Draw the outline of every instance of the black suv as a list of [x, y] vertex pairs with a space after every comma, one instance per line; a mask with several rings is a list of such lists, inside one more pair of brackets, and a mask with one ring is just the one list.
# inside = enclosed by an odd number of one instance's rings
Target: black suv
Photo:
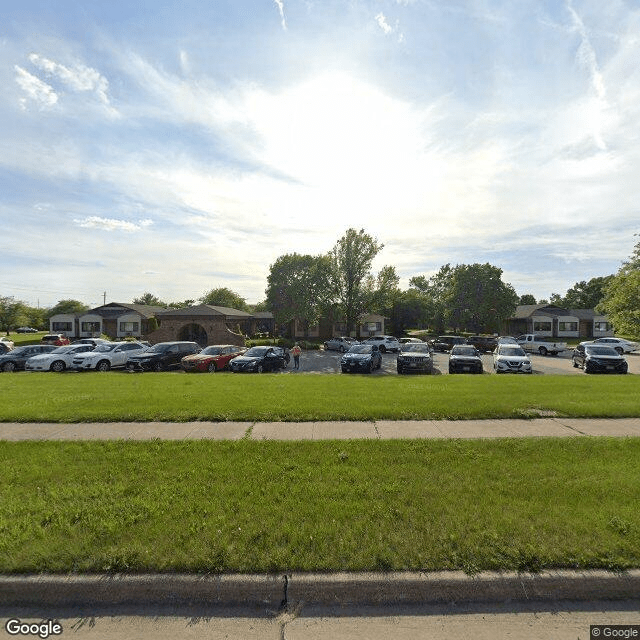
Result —
[[182, 358], [186, 356], [201, 352], [201, 348], [196, 342], [163, 342], [152, 346], [145, 351], [130, 357], [127, 362], [126, 367], [128, 371], [161, 371], [173, 367], [180, 367]]
[[467, 340], [463, 336], [443, 335], [429, 341], [429, 344], [435, 351], [444, 352], [450, 351], [453, 346], [457, 344], [467, 344]]
[[493, 336], [489, 336], [475, 335], [467, 338], [467, 342], [472, 345], [478, 350], [482, 352], [493, 352], [497, 346], [497, 338]]

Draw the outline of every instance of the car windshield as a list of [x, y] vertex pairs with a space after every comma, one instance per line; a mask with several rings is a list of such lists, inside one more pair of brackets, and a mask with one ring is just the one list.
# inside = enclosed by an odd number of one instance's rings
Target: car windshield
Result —
[[71, 352], [78, 348], [78, 346], [76, 345], [64, 345], [66, 346], [61, 346], [50, 352], [50, 353], [55, 354], [61, 354]]
[[146, 353], [163, 353], [167, 351], [170, 347], [172, 345], [166, 344], [164, 344], [160, 343], [162, 344], [157, 344], [152, 346], [146, 350]]
[[118, 346], [116, 342], [112, 344], [102, 344], [97, 346], [94, 350], [96, 352], [108, 352], [113, 350]]
[[429, 353], [429, 346], [425, 343], [410, 343], [403, 345], [402, 350], [404, 352], [422, 352]]
[[224, 352], [223, 351], [222, 347], [216, 346], [209, 346], [200, 352], [200, 355], [220, 355]]
[[10, 352], [12, 357], [17, 356], [25, 352], [29, 347], [21, 346], [23, 347], [18, 347], [14, 349], [14, 350]]
[[264, 346], [256, 346], [249, 349], [244, 355], [248, 357], [260, 357], [264, 356], [270, 347]]
[[517, 356], [524, 356], [526, 355], [524, 351], [521, 347], [514, 345], [501, 345], [498, 352], [500, 355], [512, 357]]
[[615, 356], [617, 357], [619, 355], [617, 351], [612, 347], [604, 346], [586, 346], [585, 349], [586, 353], [590, 355]]
[[472, 356], [476, 356], [476, 351], [474, 347], [460, 346], [454, 346], [451, 352], [451, 355]]
[[372, 351], [372, 346], [370, 345], [354, 345], [349, 349], [348, 353], [357, 353], [362, 354], [371, 353]]

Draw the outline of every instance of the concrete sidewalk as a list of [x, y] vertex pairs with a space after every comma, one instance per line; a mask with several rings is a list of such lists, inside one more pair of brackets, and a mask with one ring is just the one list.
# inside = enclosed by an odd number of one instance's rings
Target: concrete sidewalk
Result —
[[68, 424], [46, 423], [0, 423], [0, 439], [13, 441], [26, 440], [38, 440], [129, 439], [133, 440], [162, 439], [194, 439], [235, 440], [243, 438], [258, 440], [388, 439], [427, 438], [437, 439], [460, 438], [554, 437], [597, 436], [640, 437], [640, 418], [604, 419], [540, 418], [533, 419], [460, 420], [456, 421], [441, 420], [350, 422], [193, 422], [179, 423], [147, 422], [80, 423]]

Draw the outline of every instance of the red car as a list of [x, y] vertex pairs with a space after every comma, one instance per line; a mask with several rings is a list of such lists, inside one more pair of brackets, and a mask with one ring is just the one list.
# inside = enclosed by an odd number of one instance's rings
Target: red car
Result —
[[246, 348], [235, 345], [213, 345], [207, 347], [198, 353], [184, 357], [181, 361], [181, 365], [185, 372], [212, 372], [227, 369], [230, 360], [244, 353]]
[[62, 346], [69, 345], [71, 340], [62, 334], [48, 334], [43, 336], [41, 340], [41, 344], [51, 345], [58, 346]]

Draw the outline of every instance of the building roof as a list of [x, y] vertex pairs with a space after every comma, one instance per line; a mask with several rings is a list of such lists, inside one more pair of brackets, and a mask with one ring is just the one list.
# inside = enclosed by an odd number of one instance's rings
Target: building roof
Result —
[[604, 315], [597, 312], [593, 309], [566, 309], [558, 307], [554, 305], [544, 304], [539, 304], [535, 305], [521, 305], [517, 307], [512, 319], [523, 319], [535, 316], [550, 316], [554, 317], [565, 316], [571, 316], [576, 317], [581, 320], [591, 320], [597, 317], [605, 317]]
[[163, 309], [155, 315], [164, 318], [186, 316], [223, 316], [226, 318], [230, 317], [242, 319], [252, 318], [252, 314], [235, 309], [223, 307], [202, 304], [193, 306], [175, 309]]
[[95, 314], [105, 318], [112, 318], [117, 317], [127, 312], [133, 312], [137, 313], [142, 317], [146, 319], [156, 315], [160, 312], [165, 310], [164, 307], [156, 306], [134, 304], [132, 303], [122, 303], [112, 302], [89, 310], [81, 315]]

